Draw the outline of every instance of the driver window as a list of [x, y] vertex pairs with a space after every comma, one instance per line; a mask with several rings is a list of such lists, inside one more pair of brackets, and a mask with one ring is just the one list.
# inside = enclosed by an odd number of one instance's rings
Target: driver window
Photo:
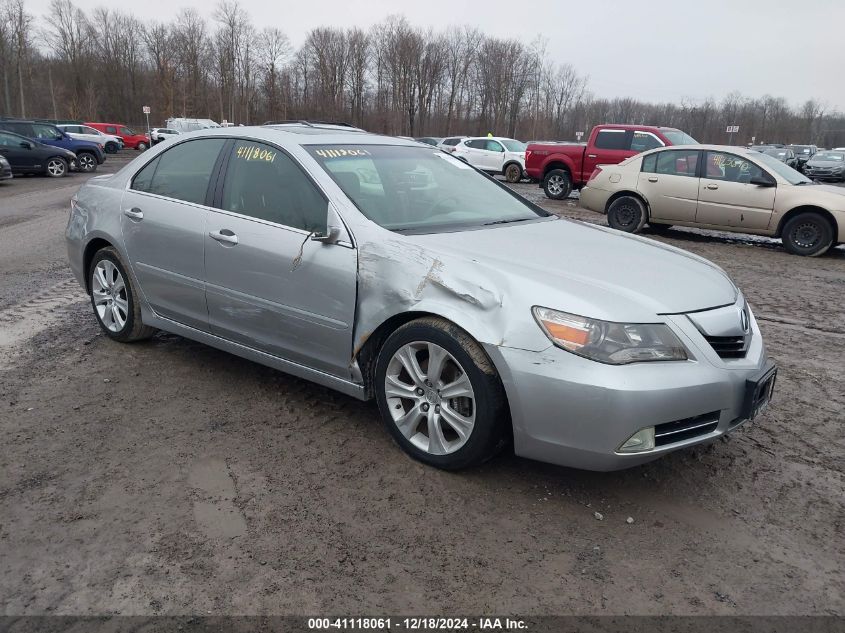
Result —
[[39, 139], [54, 140], [61, 138], [61, 133], [57, 130], [58, 129], [48, 125], [38, 124], [33, 124], [34, 136]]
[[751, 179], [757, 177], [762, 176], [762, 169], [753, 163], [733, 154], [718, 152], [707, 152], [707, 157], [705, 175], [708, 179], [740, 183], [750, 183]]
[[[236, 141], [232, 148], [225, 174], [221, 209], [290, 227], [316, 233], [325, 233], [327, 226], [327, 201], [296, 163], [282, 151], [269, 145], [248, 140]], [[374, 177], [362, 167], [365, 179]], [[360, 182], [361, 174], [355, 173]], [[375, 173], [376, 183], [380, 184]]]

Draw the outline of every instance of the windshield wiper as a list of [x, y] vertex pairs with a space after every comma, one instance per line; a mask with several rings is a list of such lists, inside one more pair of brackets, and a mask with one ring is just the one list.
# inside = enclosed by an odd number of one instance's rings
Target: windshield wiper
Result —
[[814, 184], [813, 181], [800, 181], [796, 183], [793, 185], [795, 186], [805, 185], [810, 184]]
[[516, 219], [507, 219], [499, 220], [483, 223], [483, 226], [488, 226], [504, 224], [511, 223], [526, 221], [530, 220], [535, 218], [518, 218]]

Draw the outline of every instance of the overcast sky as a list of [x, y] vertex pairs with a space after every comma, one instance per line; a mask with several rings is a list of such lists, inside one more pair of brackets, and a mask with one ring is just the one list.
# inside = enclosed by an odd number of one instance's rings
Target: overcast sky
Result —
[[[415, 25], [443, 28], [451, 24], [471, 24], [494, 36], [518, 38], [529, 44], [538, 34], [548, 39], [548, 57], [573, 64], [581, 73], [589, 76], [589, 90], [602, 97], [629, 96], [651, 101], [718, 98], [736, 90], [748, 96], [774, 95], [786, 97], [792, 105], [814, 96], [832, 109], [845, 110], [845, 0], [706, 0], [698, 3], [685, 0], [592, 0], [576, 2], [569, 0], [412, 0], [240, 0], [257, 26], [276, 25], [286, 32], [296, 47], [310, 28], [323, 25], [368, 27], [392, 13], [403, 14]], [[124, 8], [142, 18], [170, 22], [180, 7], [193, 6], [210, 16], [216, 0], [148, 0], [129, 2], [118, 0], [74, 0], [74, 4], [87, 11], [98, 6]], [[29, 11], [41, 17], [46, 15], [50, 0], [24, 0]]]

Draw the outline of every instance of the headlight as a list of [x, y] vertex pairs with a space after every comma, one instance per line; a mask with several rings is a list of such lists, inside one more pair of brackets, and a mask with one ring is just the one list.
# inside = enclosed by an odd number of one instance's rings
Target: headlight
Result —
[[595, 361], [616, 365], [652, 361], [676, 361], [689, 359], [683, 344], [667, 325], [662, 323], [631, 324], [602, 321], [535, 306], [532, 311], [538, 323], [553, 343], [567, 351]]

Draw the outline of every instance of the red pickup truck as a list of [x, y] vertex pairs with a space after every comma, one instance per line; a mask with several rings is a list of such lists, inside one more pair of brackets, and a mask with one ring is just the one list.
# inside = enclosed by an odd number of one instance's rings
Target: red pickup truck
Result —
[[525, 172], [531, 179], [539, 182], [547, 197], [558, 200], [567, 198], [573, 189], [580, 189], [589, 179], [597, 165], [618, 163], [635, 154], [662, 146], [696, 144], [697, 141], [682, 131], [673, 128], [631, 125], [599, 125], [592, 129], [587, 144], [555, 143], [532, 143], [527, 146], [525, 156]]

